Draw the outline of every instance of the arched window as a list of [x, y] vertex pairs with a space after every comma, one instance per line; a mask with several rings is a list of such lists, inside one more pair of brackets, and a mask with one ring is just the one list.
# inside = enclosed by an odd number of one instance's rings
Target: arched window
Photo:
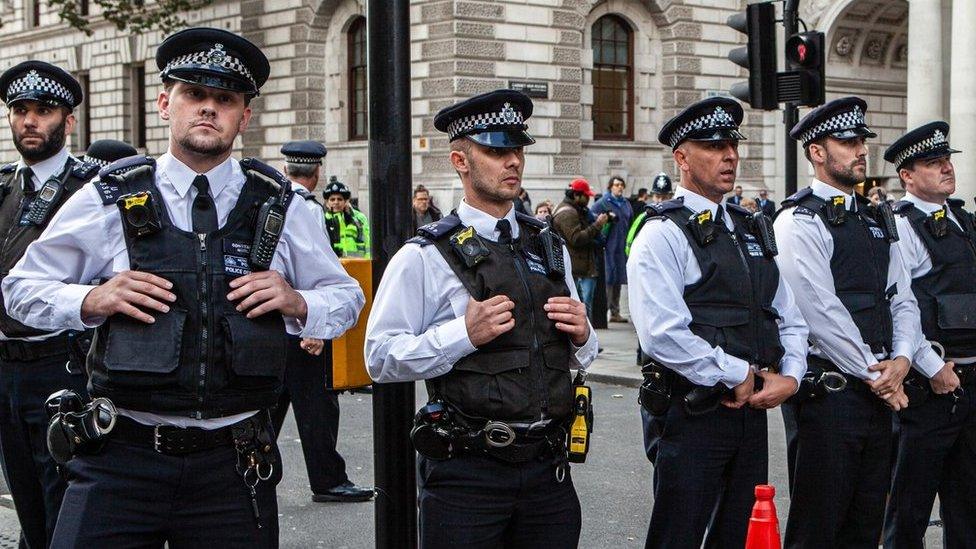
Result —
[[348, 31], [348, 73], [349, 91], [348, 106], [349, 140], [362, 140], [368, 138], [368, 107], [367, 84], [366, 17], [358, 17], [351, 25]]
[[593, 24], [592, 31], [593, 68], [592, 73], [593, 97], [592, 116], [595, 139], [626, 140], [633, 140], [633, 118], [634, 104], [633, 81], [633, 33], [629, 25], [620, 17], [612, 14], [602, 16]]

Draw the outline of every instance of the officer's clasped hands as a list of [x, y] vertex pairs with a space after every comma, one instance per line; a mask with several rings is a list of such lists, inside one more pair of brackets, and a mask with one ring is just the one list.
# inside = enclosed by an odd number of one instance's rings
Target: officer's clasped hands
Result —
[[749, 397], [748, 403], [751, 407], [761, 409], [768, 409], [777, 407], [798, 391], [798, 383], [796, 379], [790, 376], [785, 376], [772, 372], [760, 370], [756, 374], [763, 378], [763, 388]]
[[170, 292], [173, 284], [158, 276], [140, 271], [126, 270], [111, 278], [106, 282], [94, 288], [84, 299], [81, 308], [81, 315], [83, 320], [103, 319], [118, 313], [127, 315], [137, 320], [150, 324], [155, 322], [155, 318], [142, 309], [149, 309], [163, 313], [170, 311], [167, 302], [175, 302], [176, 296]]
[[296, 291], [292, 287], [278, 271], [270, 270], [253, 273], [231, 280], [229, 284], [232, 290], [227, 296], [227, 300], [234, 301], [244, 298], [235, 308], [240, 312], [248, 311], [246, 317], [252, 319], [271, 311], [278, 310], [282, 315], [304, 321], [307, 316], [307, 305], [303, 297]]
[[750, 371], [746, 376], [745, 380], [738, 385], [734, 387], [732, 393], [722, 399], [722, 404], [733, 409], [739, 409], [747, 403], [750, 397], [754, 394], [755, 384], [754, 376], [752, 374], [753, 368], [750, 365]]

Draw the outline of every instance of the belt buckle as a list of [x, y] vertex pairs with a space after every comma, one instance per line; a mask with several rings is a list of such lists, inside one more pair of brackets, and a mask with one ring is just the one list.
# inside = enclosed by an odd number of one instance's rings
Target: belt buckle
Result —
[[503, 448], [512, 444], [515, 439], [515, 433], [511, 426], [505, 423], [496, 421], [489, 421], [485, 426], [483, 430], [486, 443], [490, 446], [496, 448]]

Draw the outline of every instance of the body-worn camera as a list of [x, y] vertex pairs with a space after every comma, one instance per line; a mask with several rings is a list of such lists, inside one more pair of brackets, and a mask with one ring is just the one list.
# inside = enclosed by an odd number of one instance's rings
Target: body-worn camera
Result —
[[106, 398], [100, 397], [86, 403], [78, 394], [70, 390], [60, 390], [51, 395], [45, 402], [45, 408], [50, 418], [47, 433], [47, 445], [52, 458], [61, 466], [81, 451], [97, 451], [115, 425], [117, 414], [114, 404]]
[[480, 236], [475, 232], [473, 227], [469, 227], [456, 233], [450, 239], [450, 246], [463, 262], [467, 268], [471, 268], [479, 264], [490, 255], [490, 251]]
[[116, 203], [122, 215], [124, 230], [131, 237], [138, 237], [158, 232], [162, 229], [161, 218], [159, 210], [152, 193], [143, 191], [120, 196]]
[[456, 449], [455, 442], [463, 431], [454, 419], [454, 410], [442, 401], [435, 400], [422, 407], [417, 413], [414, 420], [414, 426], [410, 433], [411, 439], [418, 453], [430, 459], [439, 460], [446, 460], [454, 456]]

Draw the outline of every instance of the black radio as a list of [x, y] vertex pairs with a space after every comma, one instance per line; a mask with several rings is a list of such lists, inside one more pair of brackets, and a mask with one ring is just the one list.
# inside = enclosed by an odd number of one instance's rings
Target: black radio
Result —
[[255, 228], [255, 235], [249, 258], [249, 263], [254, 271], [263, 271], [269, 269], [279, 240], [282, 234], [285, 218], [285, 209], [278, 197], [274, 196], [270, 198], [264, 203], [259, 211]]
[[57, 179], [49, 179], [41, 188], [31, 202], [28, 210], [24, 218], [27, 224], [39, 225], [43, 225], [48, 219], [53, 212], [55, 206], [59, 201], [63, 192], [63, 186]]

